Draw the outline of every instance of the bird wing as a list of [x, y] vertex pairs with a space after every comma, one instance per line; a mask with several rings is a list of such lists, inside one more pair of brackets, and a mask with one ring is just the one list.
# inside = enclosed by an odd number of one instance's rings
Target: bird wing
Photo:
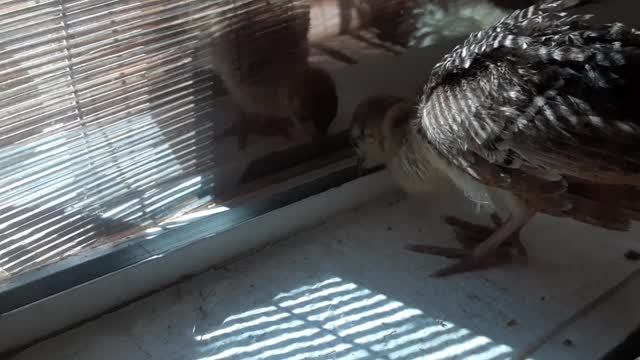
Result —
[[423, 94], [416, 127], [425, 140], [447, 161], [482, 183], [517, 192], [544, 194], [555, 194], [566, 191], [568, 177], [590, 182], [618, 184], [640, 182], [640, 127], [633, 110], [634, 100], [632, 85], [640, 82], [640, 33], [620, 24], [589, 25], [587, 16], [573, 16], [550, 12], [549, 4], [535, 6], [515, 12], [492, 27], [472, 35], [435, 67]]

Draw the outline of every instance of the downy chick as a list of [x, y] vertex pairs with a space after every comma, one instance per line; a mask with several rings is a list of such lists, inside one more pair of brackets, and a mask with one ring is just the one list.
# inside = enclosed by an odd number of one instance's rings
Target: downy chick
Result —
[[[555, 12], [557, 3], [550, 3], [516, 11], [493, 26], [472, 35], [435, 66], [419, 100], [416, 112], [405, 127], [405, 136], [401, 143], [390, 148], [398, 149], [390, 163], [417, 181], [426, 181], [434, 171], [448, 176], [473, 202], [484, 202], [490, 200], [499, 211], [507, 214], [506, 220], [499, 222], [473, 250], [436, 248], [428, 245], [413, 245], [411, 250], [459, 259], [458, 263], [436, 272], [440, 276], [482, 268], [495, 261], [499, 248], [509, 241], [516, 242], [521, 230], [537, 212], [573, 219], [612, 230], [627, 231], [638, 216], [640, 208], [640, 121], [637, 117], [635, 89], [640, 82], [640, 32], [620, 24], [601, 25], [589, 23], [589, 16], [573, 16]], [[448, 223], [473, 238], [479, 226], [448, 216]]]
[[308, 2], [299, 0], [249, 0], [242, 3], [228, 2], [234, 4], [213, 31], [212, 38], [208, 40], [208, 64], [222, 79], [230, 94], [244, 114], [243, 118], [220, 136], [238, 135], [240, 147], [244, 149], [249, 134], [254, 133], [270, 136], [280, 136], [288, 139], [315, 138], [326, 134], [337, 112], [338, 101], [334, 79], [324, 70], [308, 63], [309, 48], [307, 36], [310, 24]]
[[[449, 180], [440, 173], [426, 170], [418, 173], [413, 171], [407, 172], [404, 167], [400, 166], [398, 155], [401, 149], [406, 143], [410, 118], [415, 117], [417, 102], [402, 97], [381, 94], [367, 98], [358, 104], [354, 112], [350, 128], [350, 134], [351, 140], [359, 157], [359, 166], [369, 169], [384, 165], [395, 183], [403, 190], [410, 194], [421, 194], [430, 192]], [[417, 162], [412, 166], [417, 168], [421, 165]]]
[[[424, 147], [416, 146], [413, 151], [401, 151], [402, 148], [417, 145], [409, 143], [409, 127], [412, 118], [416, 117], [417, 102], [391, 95], [376, 95], [363, 100], [356, 108], [353, 115], [350, 130], [350, 137], [359, 158], [359, 167], [369, 169], [384, 165], [395, 184], [409, 195], [419, 195], [432, 194], [437, 191], [448, 191], [453, 184], [443, 172], [433, 169], [430, 163], [421, 161], [418, 151]], [[444, 216], [443, 220], [451, 226], [458, 227], [454, 238], [466, 249], [471, 249], [493, 232], [493, 228], [470, 223], [452, 216]], [[518, 236], [514, 234], [499, 250], [492, 263], [507, 262], [514, 251], [522, 257], [526, 257], [527, 253]], [[448, 256], [453, 252], [458, 256], [466, 252], [437, 246], [419, 245], [418, 249], [413, 245], [408, 249]], [[498, 214], [492, 213], [491, 218], [495, 225], [502, 224]], [[400, 158], [399, 153], [405, 156]]]

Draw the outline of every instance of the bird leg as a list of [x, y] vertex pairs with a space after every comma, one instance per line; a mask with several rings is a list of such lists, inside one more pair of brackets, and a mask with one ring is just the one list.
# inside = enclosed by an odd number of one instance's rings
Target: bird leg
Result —
[[267, 137], [281, 137], [291, 141], [294, 139], [291, 133], [291, 124], [290, 120], [283, 118], [274, 118], [276, 117], [263, 118], [255, 116], [245, 115], [233, 123], [234, 124], [215, 137], [219, 140], [229, 137], [237, 137], [238, 141], [238, 146], [241, 150], [245, 150], [250, 134], [256, 134]]
[[[491, 226], [476, 224], [469, 222], [454, 216], [444, 216], [443, 221], [453, 228], [456, 240], [461, 243], [464, 248], [468, 250], [472, 250], [476, 246], [485, 240], [504, 223], [497, 213], [492, 213], [490, 217], [494, 225]], [[510, 253], [514, 248], [519, 256], [527, 258], [527, 251], [520, 239], [520, 231], [516, 231], [509, 236], [507, 240], [500, 245], [497, 250], [506, 250]]]
[[258, 133], [264, 136], [279, 137], [283, 138], [291, 142], [294, 138], [291, 130], [292, 124], [289, 119], [281, 118], [269, 118], [264, 120], [258, 130]]
[[484, 269], [506, 263], [511, 259], [515, 248], [519, 256], [526, 258], [527, 253], [519, 238], [520, 230], [534, 214], [528, 212], [517, 215], [512, 215], [504, 224], [497, 214], [492, 214], [491, 218], [495, 225], [494, 227], [474, 224], [452, 216], [444, 216], [444, 221], [455, 229], [456, 239], [462, 244], [463, 248], [449, 248], [436, 246], [412, 244], [406, 247], [411, 251], [445, 257], [460, 260], [457, 263], [437, 271], [431, 276], [442, 277], [458, 273]]

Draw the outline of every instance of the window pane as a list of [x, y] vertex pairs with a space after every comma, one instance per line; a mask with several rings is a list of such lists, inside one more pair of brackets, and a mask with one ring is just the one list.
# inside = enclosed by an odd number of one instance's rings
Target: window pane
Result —
[[0, 278], [19, 274], [95, 246], [112, 246], [137, 235], [150, 237], [191, 220], [193, 212], [208, 209], [208, 213], [230, 202], [242, 203], [272, 184], [352, 155], [346, 131], [356, 105], [366, 97], [383, 92], [411, 98], [417, 93], [433, 65], [459, 38], [493, 23], [513, 8], [533, 3], [478, 0], [209, 0], [15, 0], [0, 2], [0, 164]]

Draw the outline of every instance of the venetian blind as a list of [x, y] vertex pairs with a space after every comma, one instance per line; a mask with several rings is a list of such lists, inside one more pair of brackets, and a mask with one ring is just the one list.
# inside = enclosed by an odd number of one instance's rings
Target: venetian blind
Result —
[[262, 32], [278, 27], [296, 11], [307, 7], [311, 41], [349, 32], [367, 25], [386, 35], [396, 33], [400, 17], [415, 0], [366, 0], [350, 2], [334, 0], [0, 0], [0, 176], [0, 280], [96, 245], [115, 242], [149, 228], [157, 230], [158, 224], [212, 202], [220, 185], [220, 162], [217, 157], [214, 125], [230, 120], [216, 112], [219, 96], [226, 95], [223, 85], [203, 63], [202, 40], [221, 33], [244, 35], [248, 32]]
[[[214, 150], [212, 124], [216, 120], [207, 115], [212, 105], [212, 93], [221, 87], [203, 67], [195, 61], [197, 45], [204, 29], [217, 22], [232, 19], [249, 7], [268, 14], [269, 1], [135, 0], [0, 0], [0, 186], [0, 273], [15, 274], [116, 237], [123, 232], [152, 226], [160, 220], [210, 202], [213, 194]], [[285, 6], [290, 1], [279, 1]]]

